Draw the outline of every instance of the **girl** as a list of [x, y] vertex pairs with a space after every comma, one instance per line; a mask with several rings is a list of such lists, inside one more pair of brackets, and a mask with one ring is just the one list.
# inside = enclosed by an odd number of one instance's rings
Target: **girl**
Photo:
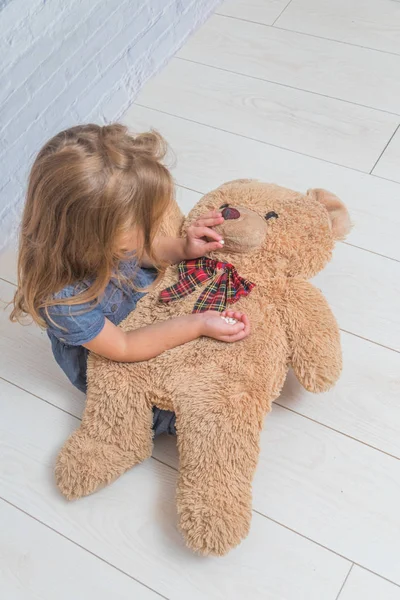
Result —
[[[211, 228], [222, 223], [222, 215], [216, 212], [206, 214], [189, 228], [186, 239], [177, 239], [158, 235], [162, 218], [172, 207], [174, 190], [172, 176], [161, 161], [166, 154], [166, 144], [162, 137], [154, 132], [131, 136], [121, 124], [102, 126], [90, 124], [71, 128], [56, 135], [40, 151], [31, 170], [21, 232], [18, 265], [18, 284], [11, 319], [15, 321], [28, 314], [41, 326], [47, 329], [55, 359], [75, 387], [86, 392], [86, 364], [89, 350], [115, 361], [131, 362], [149, 360], [165, 351], [201, 336], [207, 336], [226, 342], [235, 342], [249, 335], [249, 324], [246, 316], [239, 313], [229, 313], [239, 321], [236, 325], [229, 325], [215, 312], [187, 315], [128, 332], [116, 327], [135, 307], [145, 288], [151, 285], [167, 264], [198, 257], [223, 246], [222, 237]], [[155, 435], [164, 431], [174, 432], [174, 414], [156, 410], [154, 416]]]

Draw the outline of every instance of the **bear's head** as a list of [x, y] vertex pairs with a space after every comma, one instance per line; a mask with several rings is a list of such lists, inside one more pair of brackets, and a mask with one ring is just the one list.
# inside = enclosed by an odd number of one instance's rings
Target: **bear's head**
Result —
[[221, 211], [225, 219], [224, 223], [215, 229], [224, 237], [224, 248], [211, 254], [212, 258], [231, 263], [237, 268], [240, 274], [254, 281], [261, 281], [267, 277], [283, 276], [288, 277], [300, 276], [306, 278], [313, 277], [328, 263], [336, 240], [343, 239], [350, 230], [350, 219], [346, 207], [333, 193], [320, 189], [311, 189], [305, 194], [293, 191], [286, 188], [253, 180], [238, 180], [226, 183], [203, 197], [189, 214], [183, 225], [183, 234], [191, 223], [206, 211], [217, 209]]

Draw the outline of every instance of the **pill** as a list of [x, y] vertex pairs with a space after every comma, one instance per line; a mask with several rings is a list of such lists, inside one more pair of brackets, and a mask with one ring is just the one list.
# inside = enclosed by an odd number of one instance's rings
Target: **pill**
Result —
[[237, 323], [237, 320], [233, 318], [229, 317], [222, 316], [221, 318], [228, 324], [233, 325]]

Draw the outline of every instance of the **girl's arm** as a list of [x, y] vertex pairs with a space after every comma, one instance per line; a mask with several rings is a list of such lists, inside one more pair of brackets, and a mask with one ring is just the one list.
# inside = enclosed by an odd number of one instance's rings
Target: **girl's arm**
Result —
[[[157, 237], [153, 245], [154, 247], [154, 253], [162, 260], [171, 264], [176, 264], [184, 260], [188, 260], [200, 257], [208, 253], [223, 248], [222, 236], [211, 228], [223, 223], [224, 219], [219, 211], [212, 211], [205, 214], [200, 218], [189, 226], [186, 238]], [[152, 266], [150, 259], [146, 257], [142, 261], [141, 266], [147, 267]]]
[[[128, 332], [125, 332], [107, 319], [103, 330], [92, 340], [83, 346], [97, 354], [118, 362], [139, 362], [148, 360], [157, 356], [165, 351], [176, 347], [202, 336], [207, 336], [225, 342], [235, 342], [245, 338], [250, 332], [249, 322], [246, 316], [241, 313], [229, 311], [222, 314], [208, 310], [208, 312], [173, 318]], [[233, 317], [238, 321], [235, 325], [228, 324], [220, 317], [225, 315]]]

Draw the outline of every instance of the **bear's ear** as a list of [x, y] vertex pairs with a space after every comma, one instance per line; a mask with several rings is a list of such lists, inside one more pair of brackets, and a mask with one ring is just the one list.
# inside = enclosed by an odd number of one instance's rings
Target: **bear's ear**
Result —
[[306, 194], [324, 205], [329, 215], [333, 234], [336, 240], [342, 240], [347, 236], [350, 231], [352, 226], [349, 214], [346, 207], [336, 195], [326, 190], [316, 188], [318, 189], [309, 189]]

